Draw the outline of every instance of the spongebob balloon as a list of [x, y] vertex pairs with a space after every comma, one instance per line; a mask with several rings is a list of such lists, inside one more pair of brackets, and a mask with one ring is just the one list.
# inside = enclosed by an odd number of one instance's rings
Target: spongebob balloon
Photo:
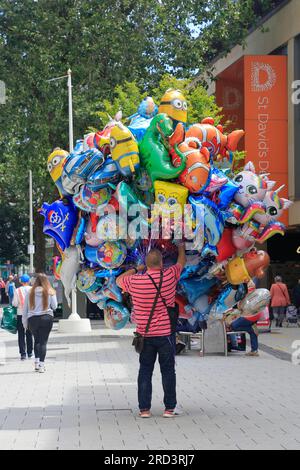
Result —
[[180, 185], [163, 181], [155, 181], [154, 185], [155, 193], [155, 202], [163, 212], [165, 214], [179, 215], [183, 214], [184, 209], [184, 205], [186, 204], [189, 192], [188, 193], [188, 189]]
[[187, 122], [187, 102], [184, 96], [180, 90], [168, 89], [162, 98], [160, 104], [158, 112], [167, 114], [171, 119], [177, 123], [180, 122], [186, 124]]
[[52, 179], [57, 187], [61, 197], [68, 194], [64, 189], [62, 185], [62, 173], [68, 154], [66, 151], [59, 148], [56, 148], [48, 157], [48, 170]]

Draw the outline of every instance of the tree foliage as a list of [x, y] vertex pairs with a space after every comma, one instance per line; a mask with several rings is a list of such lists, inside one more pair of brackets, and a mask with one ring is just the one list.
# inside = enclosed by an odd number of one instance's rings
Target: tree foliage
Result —
[[201, 121], [204, 117], [209, 116], [213, 117], [218, 124], [221, 118], [221, 108], [216, 105], [214, 96], [209, 96], [203, 86], [199, 84], [192, 85], [192, 79], [178, 79], [172, 75], [166, 74], [161, 79], [157, 87], [147, 92], [143, 92], [136, 82], [126, 82], [122, 85], [118, 85], [114, 88], [112, 101], [105, 99], [95, 105], [100, 109], [94, 113], [99, 120], [98, 126], [104, 126], [107, 122], [109, 116], [113, 116], [122, 109], [123, 119], [126, 123], [127, 118], [136, 113], [138, 105], [146, 95], [151, 95], [158, 106], [163, 95], [168, 88], [180, 89], [186, 98], [188, 103], [188, 123], [193, 123]]
[[[151, 90], [157, 95], [166, 73], [183, 80], [191, 78], [204, 71], [212, 59], [218, 54], [226, 54], [232, 44], [242, 43], [248, 28], [274, 2], [267, 0], [186, 0], [182, 2], [174, 0], [63, 0], [0, 0], [0, 79], [5, 82], [7, 91], [7, 103], [0, 108], [0, 182], [11, 190], [1, 192], [2, 203], [7, 204], [11, 197], [24, 202], [16, 206], [24, 215], [27, 210], [27, 176], [29, 167], [33, 171], [35, 218], [38, 218], [36, 210], [44, 200], [52, 199], [54, 190], [46, 168], [46, 157], [53, 147], [60, 146], [65, 148], [68, 142], [67, 101], [66, 79], [49, 82], [51, 78], [64, 76], [69, 66], [73, 73], [73, 81], [75, 137], [79, 138], [89, 126], [99, 127], [97, 103], [102, 102], [104, 112], [119, 94], [125, 114], [130, 114], [132, 108], [124, 102], [123, 93], [127, 92], [132, 99]], [[38, 270], [43, 268], [43, 237], [39, 229], [34, 232], [41, 248], [36, 257]], [[189, 92], [189, 99], [194, 108], [205, 91], [199, 89]], [[261, 4], [262, 12], [254, 10]], [[197, 116], [191, 113], [191, 121]]]

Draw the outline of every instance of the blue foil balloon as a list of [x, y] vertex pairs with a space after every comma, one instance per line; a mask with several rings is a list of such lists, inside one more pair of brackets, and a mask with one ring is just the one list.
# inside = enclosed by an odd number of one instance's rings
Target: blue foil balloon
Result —
[[246, 284], [240, 284], [238, 289], [234, 289], [232, 285], [228, 285], [221, 293], [213, 304], [211, 308], [211, 313], [216, 316], [221, 315], [231, 309], [241, 300], [246, 296], [248, 290]]
[[197, 264], [193, 265], [186, 265], [181, 274], [180, 279], [182, 280], [197, 276], [203, 276], [208, 273], [209, 268], [212, 264], [212, 262], [205, 260]]
[[128, 127], [131, 132], [134, 136], [138, 143], [139, 142], [140, 142], [143, 138], [151, 122], [151, 119], [147, 119], [141, 116], [135, 116], [137, 117], [133, 118], [129, 126]]
[[88, 221], [88, 220], [86, 217], [82, 216], [80, 220], [80, 223], [78, 228], [77, 231], [75, 239], [75, 244], [78, 245], [82, 243], [86, 229]]
[[[222, 210], [227, 209], [232, 201], [233, 201], [235, 195], [239, 189], [239, 185], [238, 185], [229, 179], [227, 183], [221, 187], [217, 195], [215, 202], [218, 208]], [[220, 177], [222, 177], [226, 176], [222, 171], [214, 167], [212, 171]]]
[[105, 301], [106, 299], [102, 292], [102, 289], [99, 289], [99, 290], [92, 292], [87, 292], [86, 294], [88, 298], [90, 301], [91, 302], [95, 304], [95, 303], [99, 303], [101, 301]]
[[206, 321], [208, 318], [210, 311], [211, 307], [208, 302], [208, 297], [207, 295], [203, 295], [199, 297], [198, 297], [194, 303], [193, 305], [194, 311], [195, 311], [194, 316], [196, 316], [198, 322], [201, 321]]
[[112, 276], [115, 277], [119, 275], [123, 272], [124, 272], [124, 269], [120, 268], [122, 269], [110, 269], [112, 270], [106, 269], [102, 269], [95, 272], [97, 278], [107, 278]]
[[225, 226], [223, 215], [214, 202], [204, 196], [190, 196], [189, 201], [192, 206], [195, 218], [197, 218], [197, 210], [201, 209], [203, 210], [204, 224], [204, 232], [207, 242], [209, 246], [205, 248], [209, 254], [210, 252], [216, 256], [217, 252], [213, 247], [216, 247], [220, 240], [222, 236]]
[[181, 286], [182, 286], [189, 302], [192, 306], [196, 300], [202, 295], [206, 294], [210, 289], [212, 287], [217, 284], [218, 280], [215, 278], [210, 279], [203, 277], [199, 277], [195, 278], [185, 279], [179, 282]]
[[116, 281], [116, 277], [112, 276], [111, 277], [107, 279], [101, 290], [102, 293], [105, 298], [114, 300], [114, 301], [118, 302], [122, 302], [122, 294], [121, 289], [117, 286]]
[[131, 121], [128, 127], [138, 142], [140, 142], [144, 136], [150, 124], [152, 119], [158, 112], [158, 108], [151, 96], [143, 99], [138, 108], [138, 112], [129, 118]]
[[63, 251], [70, 246], [71, 239], [78, 220], [78, 211], [75, 207], [70, 199], [66, 201], [60, 200], [56, 201], [50, 205], [46, 203], [43, 204], [40, 212], [45, 218], [43, 230], [44, 234], [55, 239], [55, 240]]
[[88, 179], [90, 175], [94, 174], [97, 170], [103, 166], [105, 160], [103, 154], [97, 149], [93, 148], [81, 153], [74, 151], [67, 157], [62, 174], [62, 185], [65, 191], [70, 194], [75, 194], [79, 192], [80, 188]]
[[105, 161], [101, 168], [97, 169], [97, 170], [90, 174], [87, 180], [87, 186], [89, 186], [92, 191], [98, 191], [103, 188], [110, 186], [114, 188], [117, 183], [119, 182], [120, 178], [120, 173], [115, 162], [109, 156]]
[[125, 327], [129, 320], [130, 316], [128, 309], [121, 304], [110, 299], [106, 304], [104, 310], [104, 318], [106, 326], [111, 329], [115, 330], [119, 330]]

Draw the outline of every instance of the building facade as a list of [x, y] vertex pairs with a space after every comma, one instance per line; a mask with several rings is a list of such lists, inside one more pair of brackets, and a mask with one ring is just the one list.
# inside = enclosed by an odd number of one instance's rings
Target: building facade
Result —
[[223, 107], [225, 120], [230, 120], [234, 128], [246, 128], [246, 137], [243, 143], [247, 153], [247, 159], [255, 162], [258, 171], [271, 173], [270, 178], [278, 181], [278, 186], [285, 185], [282, 195], [292, 200], [293, 204], [282, 221], [288, 226], [287, 234], [283, 239], [277, 236], [270, 240], [267, 247], [272, 259], [272, 276], [280, 271], [287, 280], [291, 287], [300, 276], [300, 0], [284, 0], [260, 22], [257, 28], [250, 31], [244, 47], [240, 46], [233, 47], [226, 57], [218, 59], [212, 64], [214, 79], [210, 83], [209, 92], [216, 95], [217, 103]]

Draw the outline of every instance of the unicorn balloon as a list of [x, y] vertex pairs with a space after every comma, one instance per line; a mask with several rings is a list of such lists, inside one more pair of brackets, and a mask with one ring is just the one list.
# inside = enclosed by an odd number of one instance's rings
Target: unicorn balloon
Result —
[[264, 198], [265, 210], [265, 214], [256, 213], [251, 221], [239, 227], [234, 230], [232, 239], [233, 243], [237, 248], [242, 250], [249, 249], [257, 242], [261, 244], [266, 242], [268, 239], [277, 234], [285, 235], [285, 226], [277, 220], [282, 216], [284, 210], [288, 209], [292, 205], [292, 201], [279, 197], [279, 193], [285, 187], [282, 186], [274, 191], [272, 190], [267, 192]]
[[266, 178], [267, 175], [260, 175], [256, 174], [254, 165], [250, 161], [245, 167], [243, 171], [236, 175], [234, 180], [240, 187], [239, 191], [235, 194], [235, 201], [239, 204], [245, 208], [255, 201], [263, 201], [266, 195], [267, 191], [272, 189], [276, 183]]
[[266, 225], [271, 222], [278, 219], [282, 216], [284, 210], [288, 209], [293, 203], [293, 202], [287, 199], [279, 197], [279, 193], [284, 189], [285, 185], [284, 185], [274, 191], [267, 191], [267, 192], [263, 201], [266, 207], [266, 211], [264, 215], [258, 214], [253, 218], [262, 225]]
[[234, 182], [239, 185], [239, 189], [235, 195], [233, 204], [232, 202], [229, 213], [231, 214], [229, 221], [234, 223], [243, 224], [247, 222], [258, 214], [265, 215], [265, 210], [266, 208], [264, 202], [263, 202], [268, 190], [272, 190], [272, 189], [276, 183], [268, 179], [267, 174], [261, 175], [256, 174], [254, 165], [250, 161], [245, 167], [243, 171], [237, 174], [234, 179]]

